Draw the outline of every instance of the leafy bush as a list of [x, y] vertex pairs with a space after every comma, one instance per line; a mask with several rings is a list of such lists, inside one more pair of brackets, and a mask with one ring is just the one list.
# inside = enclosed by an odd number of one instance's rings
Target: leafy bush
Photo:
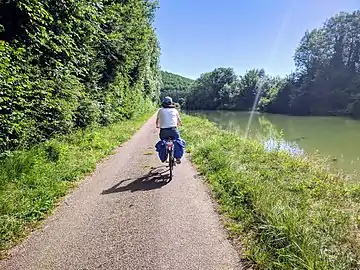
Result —
[[157, 3], [144, 0], [131, 0], [127, 1], [109, 0], [101, 0], [87, 1], [83, 0], [67, 1], [43, 0], [0, 1], [0, 153], [23, 147], [27, 147], [50, 138], [57, 134], [66, 134], [79, 127], [83, 128], [96, 123], [110, 124], [120, 120], [131, 118], [139, 108], [136, 104], [149, 99], [153, 102], [158, 100], [161, 77], [159, 69], [159, 45], [152, 24]]

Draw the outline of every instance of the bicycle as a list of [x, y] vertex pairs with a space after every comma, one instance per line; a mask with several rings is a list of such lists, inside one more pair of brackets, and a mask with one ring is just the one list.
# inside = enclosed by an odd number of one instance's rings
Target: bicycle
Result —
[[171, 180], [172, 180], [173, 174], [173, 167], [175, 166], [174, 149], [174, 144], [173, 139], [172, 137], [168, 137], [166, 143], [166, 155], [169, 163], [170, 179]]

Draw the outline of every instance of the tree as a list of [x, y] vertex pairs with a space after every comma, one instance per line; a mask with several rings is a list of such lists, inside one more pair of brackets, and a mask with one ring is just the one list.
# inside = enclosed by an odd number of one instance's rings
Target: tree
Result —
[[295, 72], [283, 78], [267, 76], [263, 69], [253, 69], [248, 71], [238, 79], [231, 69], [225, 69], [221, 68], [201, 75], [195, 82], [186, 98], [186, 106], [191, 109], [226, 109], [249, 110], [255, 105], [257, 110], [276, 113], [282, 113], [300, 115], [348, 115], [360, 118], [360, 35], [360, 10], [352, 13], [341, 13], [328, 19], [322, 27], [310, 31], [306, 31], [295, 52], [294, 59], [296, 67]]
[[99, 0], [87, 1], [83, 0], [65, 1], [43, 0], [0, 1], [0, 153], [23, 146], [28, 146], [47, 139], [57, 134], [66, 134], [77, 128], [83, 128], [92, 124], [107, 124], [131, 117], [140, 109], [138, 104], [145, 100], [158, 101], [161, 78], [159, 71], [159, 62], [160, 48], [152, 25], [157, 5], [155, 1], [139, 0], [120, 1], [116, 0]]
[[238, 82], [238, 78], [232, 68], [217, 68], [211, 72], [205, 73], [200, 76], [194, 83], [192, 88], [186, 100], [186, 107], [193, 109], [216, 109], [230, 106], [229, 105], [229, 102], [232, 97], [233, 93], [236, 89], [236, 86]]
[[295, 53], [295, 60], [300, 86], [292, 97], [290, 103], [291, 111], [296, 114], [321, 115], [334, 114], [339, 115], [344, 115], [351, 114], [348, 104], [353, 102], [358, 96], [359, 88], [354, 85], [360, 75], [359, 73], [360, 35], [360, 11], [350, 13], [341, 13], [331, 18], [320, 28], [306, 33]]

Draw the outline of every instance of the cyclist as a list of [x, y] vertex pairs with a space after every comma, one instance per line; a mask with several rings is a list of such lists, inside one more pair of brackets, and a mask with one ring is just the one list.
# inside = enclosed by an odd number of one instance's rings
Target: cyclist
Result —
[[[162, 104], [162, 108], [158, 111], [157, 115], [156, 124], [156, 128], [160, 128], [160, 131], [159, 136], [161, 140], [165, 140], [169, 137], [171, 137], [175, 140], [180, 138], [180, 134], [177, 127], [182, 125], [180, 115], [173, 102], [172, 98], [167, 96], [163, 99]], [[176, 159], [177, 164], [181, 163], [181, 159]]]

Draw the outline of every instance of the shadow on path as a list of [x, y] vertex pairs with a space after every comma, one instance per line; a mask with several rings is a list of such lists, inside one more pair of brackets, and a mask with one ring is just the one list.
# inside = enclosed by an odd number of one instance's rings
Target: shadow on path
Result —
[[[128, 191], [133, 192], [140, 191], [144, 191], [156, 189], [160, 188], [169, 183], [170, 179], [169, 174], [165, 174], [170, 170], [165, 166], [159, 166], [161, 167], [152, 168], [149, 173], [139, 178], [131, 178], [122, 180], [118, 183], [109, 189], [105, 190], [100, 194], [104, 195], [107, 194], [118, 193]], [[128, 182], [130, 182], [125, 186], [121, 184]]]

